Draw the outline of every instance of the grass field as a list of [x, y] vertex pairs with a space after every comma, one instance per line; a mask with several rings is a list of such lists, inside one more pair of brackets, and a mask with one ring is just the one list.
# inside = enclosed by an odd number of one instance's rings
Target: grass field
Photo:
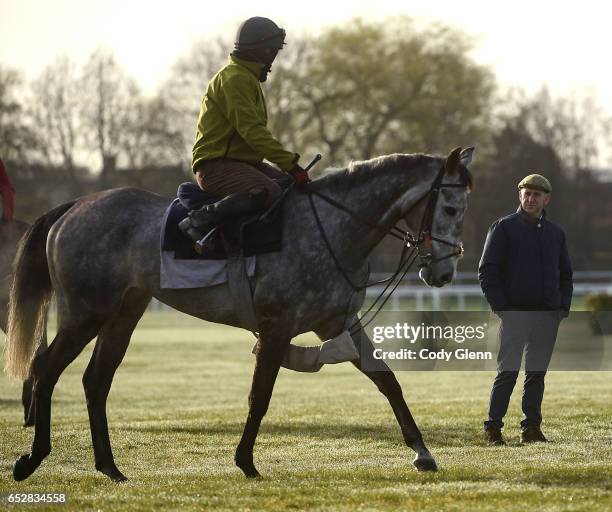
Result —
[[296, 509], [321, 510], [516, 510], [573, 510], [606, 511], [612, 508], [612, 374], [608, 372], [552, 372], [547, 378], [544, 431], [553, 442], [545, 445], [519, 446], [520, 390], [515, 391], [505, 431], [510, 446], [499, 448], [487, 447], [482, 439], [481, 427], [493, 374], [486, 372], [398, 372], [408, 403], [441, 470], [435, 474], [419, 474], [411, 468], [412, 451], [404, 446], [390, 407], [373, 385], [349, 364], [327, 367], [317, 374], [298, 374], [282, 369], [255, 450], [255, 463], [264, 478], [247, 481], [233, 463], [233, 456], [247, 412], [247, 399], [254, 360], [250, 352], [254, 338], [244, 331], [209, 324], [170, 312], [148, 313], [139, 326], [111, 391], [108, 408], [111, 436], [118, 466], [131, 480], [118, 486], [95, 470], [81, 376], [94, 343], [63, 374], [54, 394], [52, 453], [33, 476], [21, 483], [12, 482], [11, 467], [18, 454], [29, 452], [33, 431], [21, 428], [20, 387], [0, 376], [0, 492], [66, 492], [69, 506], [47, 506], [51, 510], [273, 510]]

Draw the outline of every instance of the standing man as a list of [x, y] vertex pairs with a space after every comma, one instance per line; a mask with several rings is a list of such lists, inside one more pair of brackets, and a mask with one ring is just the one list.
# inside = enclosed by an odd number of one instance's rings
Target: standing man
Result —
[[[267, 110], [260, 83], [266, 81], [274, 60], [285, 43], [285, 31], [268, 18], [254, 17], [246, 20], [240, 25], [229, 61], [209, 82], [202, 102], [193, 149], [192, 167], [197, 183], [203, 190], [223, 196], [222, 200], [192, 213], [191, 218], [195, 227], [204, 233], [223, 219], [255, 212], [272, 204], [281, 194], [280, 182], [289, 178], [288, 173], [299, 183], [309, 182], [307, 172], [298, 164], [299, 154], [288, 150], [267, 129]], [[277, 167], [264, 163], [264, 159], [274, 163]]]
[[553, 350], [560, 320], [569, 314], [573, 289], [571, 266], [564, 233], [561, 227], [547, 220], [544, 208], [549, 204], [552, 190], [549, 180], [538, 174], [530, 174], [518, 184], [520, 205], [516, 213], [497, 220], [490, 227], [479, 266], [479, 280], [483, 291], [493, 311], [501, 318], [500, 347], [497, 359], [497, 373], [490, 396], [489, 417], [484, 423], [485, 439], [492, 445], [505, 445], [501, 431], [511, 395], [520, 369], [523, 351], [525, 351], [525, 380], [522, 400], [521, 443], [547, 441], [541, 430], [541, 407], [544, 391], [544, 379]]
[[2, 211], [2, 220], [7, 221], [12, 220], [14, 208], [14, 189], [6, 171], [5, 166], [0, 158], [0, 194], [2, 197], [3, 206]]

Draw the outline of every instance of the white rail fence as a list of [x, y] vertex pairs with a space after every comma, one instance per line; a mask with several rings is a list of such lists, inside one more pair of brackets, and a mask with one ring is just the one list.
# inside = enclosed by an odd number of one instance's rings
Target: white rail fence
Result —
[[[488, 306], [483, 296], [476, 273], [460, 273], [456, 277], [453, 283], [441, 288], [431, 288], [426, 286], [415, 273], [409, 274], [397, 288], [385, 306], [388, 309], [400, 309], [403, 300], [415, 300], [415, 310], [431, 309], [439, 310], [449, 301], [453, 301], [454, 306], [458, 309], [465, 309], [468, 301], [472, 299], [470, 305], [472, 309], [479, 301], [473, 299], [480, 299], [480, 309], [487, 310]], [[612, 271], [581, 271], [574, 273], [574, 297], [581, 298], [590, 294], [605, 294], [612, 295]], [[368, 288], [366, 298], [372, 300], [379, 295], [384, 288], [384, 284]], [[171, 308], [154, 299], [149, 306], [150, 311], [170, 310]], [[380, 280], [389, 276], [385, 274], [371, 274], [371, 281]]]

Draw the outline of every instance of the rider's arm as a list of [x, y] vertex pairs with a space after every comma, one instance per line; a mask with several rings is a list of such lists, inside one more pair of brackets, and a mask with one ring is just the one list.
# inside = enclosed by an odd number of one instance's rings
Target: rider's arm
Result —
[[299, 160], [299, 155], [286, 150], [280, 142], [271, 134], [266, 125], [266, 119], [258, 112], [257, 104], [259, 91], [244, 81], [237, 75], [226, 80], [215, 99], [227, 117], [230, 123], [249, 146], [263, 158], [278, 165], [283, 170], [288, 171]]

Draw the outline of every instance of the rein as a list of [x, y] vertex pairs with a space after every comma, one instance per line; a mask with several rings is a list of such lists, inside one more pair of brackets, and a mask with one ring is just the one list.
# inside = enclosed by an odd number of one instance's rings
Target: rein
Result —
[[[322, 238], [328, 251], [338, 270], [355, 293], [372, 286], [387, 283], [385, 287], [361, 318], [349, 328], [349, 333], [356, 325], [361, 324], [361, 328], [367, 326], [374, 318], [386, 303], [410, 269], [417, 258], [421, 259], [418, 268], [428, 267], [437, 262], [463, 254], [463, 245], [459, 243], [453, 243], [432, 235], [435, 208], [441, 188], [464, 188], [462, 184], [441, 183], [446, 166], [442, 166], [428, 191], [411, 206], [407, 214], [424, 200], [428, 200], [420, 225], [418, 236], [414, 236], [410, 231], [405, 231], [394, 225], [389, 229], [377, 222], [372, 221], [353, 211], [332, 198], [314, 190], [306, 190], [313, 215]], [[382, 232], [387, 236], [391, 236], [402, 241], [403, 247], [396, 270], [391, 277], [381, 280], [367, 283], [363, 285], [357, 285], [352, 281], [336, 256], [322, 224], [314, 203], [313, 196], [320, 198], [337, 209], [346, 213], [359, 222]], [[447, 255], [434, 259], [430, 251], [433, 240], [457, 249]], [[364, 324], [363, 319], [374, 309], [379, 301], [382, 301], [376, 310]], [[421, 254], [421, 245], [427, 252]], [[396, 281], [392, 288], [387, 292], [394, 281]]]

